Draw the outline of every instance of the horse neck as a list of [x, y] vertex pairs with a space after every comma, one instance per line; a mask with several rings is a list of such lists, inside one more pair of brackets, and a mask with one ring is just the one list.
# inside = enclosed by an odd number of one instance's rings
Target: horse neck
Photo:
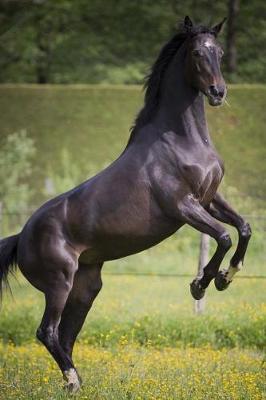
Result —
[[161, 133], [168, 131], [173, 131], [177, 134], [187, 138], [189, 141], [196, 142], [202, 141], [206, 143], [210, 142], [210, 139], [205, 115], [204, 100], [203, 95], [188, 85], [185, 79], [184, 68], [185, 70], [184, 61], [184, 49], [181, 48], [170, 64], [161, 83], [161, 93], [160, 100], [156, 114], [153, 120], [153, 124], [158, 128]]

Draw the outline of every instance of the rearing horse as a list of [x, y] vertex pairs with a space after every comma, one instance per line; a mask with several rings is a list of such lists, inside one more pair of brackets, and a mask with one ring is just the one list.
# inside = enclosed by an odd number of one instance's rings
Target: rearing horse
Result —
[[[181, 29], [162, 49], [153, 67], [146, 84], [145, 103], [134, 124], [128, 144], [119, 158], [103, 171], [75, 188], [47, 202], [33, 214], [19, 234], [3, 239], [0, 243], [0, 281], [6, 281], [9, 270], [18, 265], [22, 273], [32, 285], [44, 293], [46, 302], [45, 311], [36, 337], [44, 344], [59, 366], [70, 390], [75, 391], [80, 387], [80, 380], [72, 360], [72, 352], [75, 341], [94, 300], [101, 288], [101, 269], [104, 262], [134, 254], [155, 245], [171, 235], [185, 224], [213, 237], [217, 243], [217, 248], [213, 256], [205, 267], [202, 275], [191, 282], [191, 295], [196, 299], [202, 298], [210, 282], [214, 279], [217, 290], [224, 290], [229, 284], [243, 261], [251, 233], [250, 226], [216, 193], [224, 172], [223, 164], [210, 139], [204, 111], [204, 94], [212, 106], [221, 105], [226, 95], [226, 86], [220, 70], [220, 63], [223, 52], [216, 40], [224, 21], [212, 28], [193, 25], [190, 19], [186, 17]], [[226, 229], [216, 220], [235, 226], [239, 234], [238, 245], [227, 270], [219, 271], [220, 264], [232, 244]]]

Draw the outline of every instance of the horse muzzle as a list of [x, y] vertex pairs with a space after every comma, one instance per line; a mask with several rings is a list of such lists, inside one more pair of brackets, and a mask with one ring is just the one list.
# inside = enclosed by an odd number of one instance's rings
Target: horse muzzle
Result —
[[207, 93], [205, 93], [208, 99], [209, 104], [212, 106], [218, 106], [222, 105], [225, 99], [226, 95], [226, 88], [223, 86], [210, 85], [206, 92]]

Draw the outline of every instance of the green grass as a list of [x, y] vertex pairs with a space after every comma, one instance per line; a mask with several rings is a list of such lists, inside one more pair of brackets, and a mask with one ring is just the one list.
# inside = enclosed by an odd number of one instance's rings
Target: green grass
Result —
[[[263, 353], [265, 349], [266, 327], [266, 314], [265, 281], [258, 279], [236, 279], [230, 288], [225, 292], [217, 292], [212, 284], [208, 291], [205, 314], [196, 316], [193, 311], [193, 302], [189, 293], [189, 278], [114, 276], [103, 274], [104, 287], [96, 300], [82, 331], [74, 352], [76, 365], [83, 379], [83, 390], [78, 394], [77, 399], [114, 400], [127, 399], [141, 400], [164, 399], [189, 400], [213, 399], [224, 400], [262, 400], [265, 392]], [[14, 300], [6, 295], [0, 315], [0, 400], [26, 399], [42, 400], [47, 399], [64, 400], [69, 397], [62, 389], [63, 382], [58, 368], [43, 346], [35, 343], [35, 332], [43, 312], [43, 297], [19, 276], [17, 282], [12, 281]]]
[[[223, 349], [218, 351], [209, 348], [181, 349], [166, 348], [162, 350], [125, 345], [125, 343], [112, 350], [78, 345], [75, 352], [78, 367], [83, 377], [83, 389], [75, 398], [82, 400], [167, 400], [211, 400], [215, 399], [224, 400], [263, 400], [265, 392], [264, 368], [261, 355], [255, 352]], [[41, 400], [50, 399], [59, 400], [68, 399], [69, 395], [62, 390], [62, 381], [54, 363], [43, 349], [35, 345], [22, 346], [15, 348], [9, 345], [7, 349], [0, 344], [0, 400], [16, 400], [20, 399], [33, 400]]]
[[[129, 399], [134, 400], [151, 399], [201, 400], [206, 399], [263, 400], [265, 391], [263, 353], [265, 349], [266, 329], [266, 314], [265, 281], [258, 279], [236, 279], [230, 288], [225, 292], [217, 292], [212, 284], [208, 291], [205, 315], [195, 316], [193, 309], [193, 302], [189, 293], [189, 278], [114, 276], [103, 274], [104, 286], [95, 303], [83, 328], [74, 352], [74, 360], [83, 380], [83, 389], [76, 398], [81, 399], [110, 400]], [[64, 400], [69, 397], [62, 389], [63, 382], [56, 364], [41, 345], [35, 343], [35, 331], [41, 319], [44, 304], [42, 295], [34, 289], [19, 276], [17, 282], [12, 281], [14, 300], [5, 295], [3, 307], [0, 314], [0, 400], [27, 399], [42, 400], [47, 399]]]
[[[0, 138], [21, 129], [26, 129], [31, 137], [35, 140], [37, 149], [32, 180], [32, 185], [35, 189], [35, 204], [43, 201], [43, 186], [45, 177], [59, 175], [64, 176], [65, 170], [63, 151], [69, 153], [69, 161], [77, 172], [74, 177], [75, 185], [87, 178], [116, 158], [121, 152], [128, 139], [130, 126], [143, 101], [143, 94], [138, 86], [99, 86], [95, 85], [59, 86], [31, 86], [1, 85], [0, 91], [1, 125]], [[255, 196], [266, 196], [266, 182], [263, 178], [266, 174], [266, 140], [265, 129], [266, 115], [264, 111], [266, 99], [266, 86], [253, 85], [239, 85], [230, 87], [228, 97], [230, 107], [214, 108], [207, 106], [207, 111], [211, 134], [218, 149], [226, 164], [226, 184], [238, 188], [241, 192]]]
[[[154, 277], [113, 276], [103, 274], [104, 286], [91, 311], [80, 336], [81, 342], [107, 347], [117, 346], [123, 337], [132, 344], [145, 345], [150, 343], [154, 346], [160, 347], [169, 346], [197, 346], [209, 344], [216, 348], [229, 347], [248, 347], [262, 349], [266, 344], [266, 298], [264, 289], [265, 281], [260, 279], [236, 279], [227, 292], [217, 292], [212, 284], [208, 291], [206, 311], [205, 315], [195, 317], [193, 309], [193, 302], [189, 292], [189, 278], [170, 278]], [[14, 300], [6, 297], [0, 316], [0, 339], [18, 345], [31, 342], [35, 337], [35, 332], [41, 319], [44, 305], [42, 295], [20, 278], [18, 283], [13, 282]]]

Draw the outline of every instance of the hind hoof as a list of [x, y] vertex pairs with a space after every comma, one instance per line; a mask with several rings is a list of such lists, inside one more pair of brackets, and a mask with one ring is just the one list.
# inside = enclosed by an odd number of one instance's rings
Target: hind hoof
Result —
[[228, 287], [232, 281], [228, 281], [226, 278], [227, 274], [227, 271], [225, 270], [221, 270], [223, 271], [219, 271], [214, 281], [216, 289], [219, 291], [222, 291], [228, 288]]
[[205, 294], [205, 290], [200, 284], [198, 279], [195, 279], [191, 282], [190, 287], [190, 291], [192, 296], [195, 300], [199, 300], [203, 298]]
[[81, 386], [80, 385], [80, 384], [73, 383], [69, 383], [64, 386], [64, 389], [70, 394], [75, 394], [79, 391]]
[[81, 380], [76, 371], [74, 368], [71, 368], [63, 373], [64, 378], [67, 382], [67, 383], [64, 387], [65, 390], [69, 392], [68, 393], [74, 394], [78, 392], [81, 386]]

